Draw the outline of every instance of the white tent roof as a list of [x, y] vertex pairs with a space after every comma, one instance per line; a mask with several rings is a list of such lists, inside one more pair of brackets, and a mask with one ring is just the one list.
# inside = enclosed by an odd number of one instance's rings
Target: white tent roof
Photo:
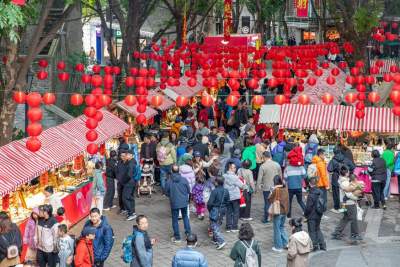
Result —
[[279, 123], [280, 121], [280, 106], [278, 105], [262, 105], [261, 108], [260, 112], [260, 116], [259, 123]]

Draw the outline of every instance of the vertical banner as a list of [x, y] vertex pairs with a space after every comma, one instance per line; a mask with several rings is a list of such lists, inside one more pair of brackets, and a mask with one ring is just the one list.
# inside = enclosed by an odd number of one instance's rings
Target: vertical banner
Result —
[[230, 37], [230, 33], [232, 32], [232, 0], [224, 0], [224, 39], [225, 41], [229, 41]]
[[309, 1], [307, 0], [295, 0], [296, 2], [296, 7], [297, 17], [308, 17], [308, 9]]

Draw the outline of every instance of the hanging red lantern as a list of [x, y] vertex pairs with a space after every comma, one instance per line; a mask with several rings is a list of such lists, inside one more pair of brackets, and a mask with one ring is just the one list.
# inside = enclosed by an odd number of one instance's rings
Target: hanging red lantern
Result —
[[150, 88], [155, 87], [155, 83], [156, 85], [154, 78], [150, 77], [149, 76], [146, 80], [146, 87]]
[[299, 78], [303, 78], [307, 77], [308, 74], [307, 71], [306, 71], [302, 69], [299, 69], [295, 71], [295, 75]]
[[110, 105], [112, 102], [112, 100], [110, 96], [105, 94], [103, 94], [97, 97], [97, 102], [98, 100], [101, 104], [101, 105], [106, 107]]
[[57, 64], [57, 69], [60, 70], [64, 70], [66, 67], [66, 65], [64, 61], [59, 61]]
[[320, 69], [316, 69], [314, 72], [315, 75], [319, 77], [322, 76], [323, 72], [324, 71]]
[[96, 114], [97, 110], [95, 107], [89, 107], [89, 106], [85, 108], [83, 113], [84, 113], [86, 117], [90, 118], [94, 118]]
[[48, 61], [44, 59], [40, 59], [38, 62], [38, 65], [42, 68], [46, 68], [48, 65]]
[[310, 104], [310, 97], [309, 99], [308, 95], [304, 94], [301, 94], [298, 98], [298, 103], [303, 105], [307, 105]]
[[35, 137], [40, 135], [41, 134], [43, 129], [42, 130], [42, 125], [40, 123], [34, 122], [35, 123], [28, 124], [27, 129], [27, 134], [30, 136], [35, 136]]
[[379, 102], [380, 98], [379, 94], [376, 92], [371, 92], [370, 94], [369, 92], [368, 99], [371, 103], [375, 103]]
[[375, 83], [375, 77], [371, 75], [369, 75], [365, 77], [365, 79], [366, 83], [371, 85]]
[[121, 70], [119, 66], [113, 66], [112, 71], [114, 75], [119, 75], [121, 72]]
[[347, 62], [345, 61], [340, 61], [338, 64], [339, 68], [342, 69], [342, 70], [347, 68]]
[[24, 104], [26, 100], [26, 94], [24, 92], [20, 91], [15, 91], [13, 95], [13, 100], [18, 104]]
[[97, 73], [95, 74], [100, 73], [101, 69], [102, 68], [98, 65], [94, 65], [92, 68], [93, 73]]
[[399, 71], [399, 67], [398, 69], [397, 65], [391, 65], [390, 67], [390, 71], [391, 73], [395, 73]]
[[176, 105], [179, 107], [185, 107], [188, 103], [188, 99], [186, 97], [182, 96], [178, 96], [176, 99]]
[[83, 102], [83, 98], [81, 94], [73, 94], [72, 96], [71, 94], [70, 101], [71, 105], [76, 106], [78, 106], [82, 104]]
[[126, 87], [132, 87], [135, 83], [135, 81], [133, 77], [129, 76], [127, 76], [125, 80], [125, 83]]
[[151, 104], [152, 106], [157, 108], [158, 107], [162, 105], [163, 101], [163, 97], [160, 95], [153, 95], [151, 99]]
[[87, 74], [82, 74], [81, 78], [81, 82], [85, 84], [89, 84], [91, 81], [91, 76]]
[[356, 60], [355, 66], [361, 69], [362, 68], [364, 68], [365, 64], [362, 60], [358, 60], [357, 62]]
[[286, 81], [287, 86], [289, 86], [291, 88], [297, 85], [297, 80], [294, 78], [288, 78]]
[[263, 70], [259, 70], [258, 77], [261, 78], [261, 79], [266, 77], [267, 75], [266, 71], [262, 69]]
[[96, 100], [97, 100], [95, 95], [91, 94], [87, 95], [85, 98], [85, 102], [87, 106], [94, 106], [96, 104]]
[[112, 66], [104, 66], [103, 70], [104, 72], [104, 74], [109, 75], [111, 75], [113, 71]]
[[355, 77], [355, 83], [359, 84], [363, 84], [365, 81], [365, 80], [364, 76], [360, 75], [359, 75]]
[[363, 84], [357, 84], [356, 86], [356, 90], [359, 92], [366, 92], [366, 86]]
[[140, 68], [139, 71], [139, 73], [138, 73], [140, 77], [147, 77], [148, 72], [147, 69], [143, 68]]
[[137, 112], [140, 113], [145, 113], [147, 108], [146, 105], [140, 104], [138, 104], [137, 107]]
[[257, 89], [259, 85], [258, 80], [257, 80], [253, 78], [254, 79], [250, 79], [247, 83], [248, 88], [253, 89]]
[[373, 66], [371, 67], [370, 68], [370, 74], [375, 75], [379, 73], [379, 68], [377, 66]]
[[94, 143], [89, 143], [91, 144], [88, 144], [86, 149], [89, 154], [94, 155], [92, 154], [97, 154], [98, 150], [98, 145]]
[[98, 110], [95, 115], [94, 119], [98, 121], [99, 122], [103, 120], [103, 113], [99, 110]]
[[30, 108], [27, 113], [27, 114], [29, 121], [34, 122], [40, 121], [42, 118], [42, 110], [39, 108]]
[[356, 109], [359, 110], [364, 110], [365, 108], [365, 103], [362, 101], [360, 101], [356, 103]]
[[398, 23], [396, 22], [392, 22], [391, 26], [393, 30], [394, 29], [397, 29], [398, 27]]
[[327, 84], [332, 85], [336, 83], [336, 79], [332, 76], [328, 76], [326, 80]]
[[297, 84], [297, 89], [299, 92], [303, 92], [304, 90], [304, 85], [303, 84], [299, 84], [298, 86]]
[[385, 73], [383, 76], [383, 80], [386, 82], [391, 82], [392, 81], [392, 77], [390, 73]]
[[310, 86], [314, 86], [316, 84], [317, 80], [313, 77], [309, 77], [307, 80], [307, 82]]
[[48, 75], [49, 74], [45, 71], [41, 70], [37, 73], [37, 79], [42, 80], [43, 80], [47, 79]]
[[346, 79], [346, 83], [353, 85], [355, 82], [355, 78], [352, 76], [347, 76]]
[[191, 78], [187, 81], [187, 85], [190, 87], [195, 87], [197, 83], [197, 80], [193, 78]]
[[81, 63], [79, 63], [75, 65], [75, 71], [79, 72], [83, 72], [85, 68], [83, 64]]
[[263, 96], [261, 95], [255, 95], [252, 100], [252, 103], [256, 106], [260, 106], [264, 104], [265, 102], [265, 100]]
[[126, 105], [130, 106], [134, 106], [137, 102], [137, 100], [135, 96], [133, 95], [128, 95], [124, 98], [126, 99], [124, 100]]
[[360, 74], [360, 69], [358, 67], [355, 67], [351, 68], [350, 72], [352, 76], [356, 76]]
[[331, 74], [334, 76], [338, 76], [340, 74], [340, 70], [339, 69], [335, 67], [335, 69], [334, 67], [331, 71]]
[[360, 101], [365, 101], [367, 98], [365, 93], [363, 92], [359, 92], [357, 95], [357, 99]]
[[32, 152], [36, 152], [41, 149], [41, 144], [40, 140], [36, 137], [31, 137], [27, 140], [26, 144], [26, 148], [30, 151]]
[[45, 92], [43, 96], [42, 100], [43, 98], [43, 103], [46, 105], [51, 105], [55, 103], [56, 99], [55, 95], [52, 93], [46, 92], [46, 94]]
[[94, 130], [90, 130], [86, 132], [86, 138], [89, 142], [93, 142], [97, 140], [98, 136], [98, 133]]
[[227, 105], [233, 107], [237, 106], [239, 101], [238, 97], [235, 95], [230, 94], [230, 96], [229, 94], [226, 100]]
[[321, 63], [321, 67], [324, 69], [328, 69], [329, 67], [329, 62], [324, 61], [324, 62]]
[[329, 105], [333, 103], [334, 102], [334, 98], [330, 93], [325, 93], [322, 97], [321, 96], [323, 103]]
[[365, 113], [364, 110], [357, 110], [355, 115], [357, 119], [362, 119], [365, 117]]
[[274, 100], [275, 104], [279, 105], [283, 105], [285, 103], [286, 99], [287, 98], [283, 95], [276, 95], [274, 98]]
[[395, 105], [400, 105], [400, 91], [392, 91], [390, 94], [390, 98]]
[[30, 107], [39, 107], [41, 103], [42, 99], [40, 94], [36, 92], [33, 92], [29, 93], [26, 99], [27, 103]]
[[161, 91], [162, 90], [166, 89], [166, 84], [165, 83], [161, 83], [159, 87], [160, 87]]
[[63, 82], [67, 81], [68, 79], [69, 81], [69, 73], [65, 72], [60, 72], [62, 73], [58, 73], [58, 79]]
[[98, 125], [98, 121], [96, 119], [92, 118], [87, 118], [86, 123], [85, 123], [87, 128], [89, 129], [93, 129], [92, 130], [96, 128]]
[[91, 78], [91, 83], [93, 87], [98, 87], [102, 85], [102, 77], [99, 75], [93, 75]]
[[105, 74], [107, 75], [104, 75], [104, 85], [112, 85], [114, 82], [113, 76], [109, 74]]
[[209, 94], [203, 94], [202, 98], [201, 99], [201, 104], [205, 107], [209, 107], [213, 105], [214, 104], [214, 100], [212, 98]]
[[273, 88], [277, 87], [278, 85], [279, 84], [277, 79], [275, 78], [270, 78], [268, 81], [268, 87]]
[[136, 118], [136, 120], [137, 124], [141, 125], [145, 123], [146, 123], [146, 118], [144, 114], [139, 114]]
[[400, 105], [397, 105], [392, 108], [392, 113], [396, 116], [400, 116]]
[[357, 95], [354, 93], [349, 93], [345, 95], [345, 100], [348, 104], [352, 104], [353, 103], [357, 100]]
[[392, 91], [400, 91], [400, 84], [394, 84], [392, 88]]
[[400, 73], [395, 73], [397, 74], [392, 74], [392, 80], [396, 83], [400, 83]]

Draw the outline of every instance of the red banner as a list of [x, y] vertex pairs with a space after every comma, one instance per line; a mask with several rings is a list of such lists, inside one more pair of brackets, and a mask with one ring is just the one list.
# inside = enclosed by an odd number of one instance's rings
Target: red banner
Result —
[[297, 17], [308, 17], [308, 9], [309, 1], [307, 0], [297, 0], [295, 1], [296, 5]]
[[225, 41], [229, 41], [230, 39], [230, 34], [232, 31], [232, 0], [224, 0], [224, 39]]

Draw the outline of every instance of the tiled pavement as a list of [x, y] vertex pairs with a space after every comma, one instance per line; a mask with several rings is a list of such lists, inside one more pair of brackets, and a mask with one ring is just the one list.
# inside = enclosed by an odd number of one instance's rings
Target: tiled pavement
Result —
[[[184, 247], [184, 242], [178, 245], [171, 243], [170, 238], [172, 232], [169, 203], [167, 198], [155, 193], [152, 198], [144, 197], [136, 200], [136, 208], [137, 214], [145, 214], [149, 217], [150, 227], [150, 236], [157, 239], [158, 243], [154, 249], [154, 267], [158, 267], [171, 266], [171, 260], [173, 255], [179, 248]], [[256, 237], [262, 244], [262, 266], [286, 266], [286, 253], [275, 253], [271, 251], [273, 231], [271, 224], [262, 224], [260, 220], [262, 216], [263, 206], [262, 194], [258, 193], [253, 197], [252, 216], [254, 219], [251, 223], [256, 233]], [[200, 221], [192, 215], [191, 220], [192, 232], [198, 234], [198, 250], [202, 252], [207, 258], [210, 267], [234, 266], [229, 256], [229, 252], [237, 238], [237, 234], [229, 233], [223, 233], [228, 244], [223, 250], [217, 251], [210, 241], [207, 235], [207, 220]], [[330, 235], [341, 216], [327, 211], [328, 218], [323, 220], [322, 224], [322, 228], [328, 243], [328, 252], [323, 254], [313, 254], [311, 260], [312, 266], [325, 266], [329, 262], [334, 266], [338, 263], [342, 264], [338, 260], [339, 256], [347, 260], [346, 255], [342, 256], [343, 251], [350, 251], [355, 250], [355, 253], [359, 253], [358, 248], [351, 247], [346, 242], [328, 240]], [[113, 227], [116, 239], [111, 255], [107, 261], [105, 266], [128, 266], [121, 261], [121, 243], [124, 237], [131, 233], [134, 222], [126, 222], [123, 217], [116, 214], [118, 209], [114, 209], [105, 213]], [[382, 226], [379, 235], [399, 234], [397, 223], [393, 223], [393, 216], [398, 222], [400, 218], [397, 214], [400, 206], [396, 199], [390, 202], [388, 211], [383, 213]], [[293, 216], [300, 216], [300, 209], [295, 199], [293, 202], [294, 209]], [[72, 229], [73, 232], [79, 232], [82, 228], [82, 222]], [[364, 221], [361, 225], [361, 231], [365, 234], [367, 224]], [[370, 243], [374, 245], [374, 241], [367, 240], [362, 246], [369, 246]], [[183, 226], [180, 220], [181, 231], [183, 232]], [[382, 247], [382, 255], [385, 255], [385, 251]], [[346, 228], [345, 233], [350, 233]]]

